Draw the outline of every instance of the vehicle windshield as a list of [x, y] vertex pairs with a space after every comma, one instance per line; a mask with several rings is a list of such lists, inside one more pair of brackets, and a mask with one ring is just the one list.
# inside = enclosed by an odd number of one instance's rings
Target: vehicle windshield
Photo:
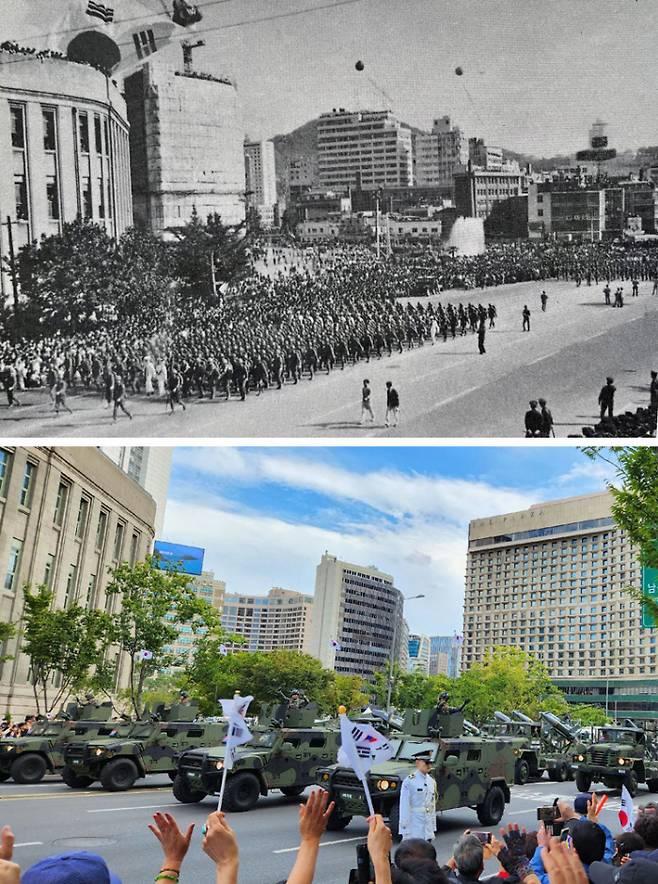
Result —
[[432, 762], [436, 759], [438, 747], [436, 743], [428, 741], [419, 741], [405, 740], [402, 745], [396, 759], [402, 761], [415, 761], [415, 757], [418, 753], [430, 751], [432, 754]]
[[276, 731], [270, 731], [259, 735], [258, 734], [254, 735], [254, 738], [247, 744], [253, 747], [266, 748], [270, 748], [274, 746], [278, 735]]
[[602, 743], [629, 743], [633, 744], [637, 743], [641, 733], [633, 730], [627, 730], [610, 728], [612, 729], [601, 729], [598, 734], [597, 742]]
[[141, 723], [143, 724], [138, 724], [130, 731], [130, 736], [140, 738], [149, 737], [154, 731], [157, 726], [152, 723]]

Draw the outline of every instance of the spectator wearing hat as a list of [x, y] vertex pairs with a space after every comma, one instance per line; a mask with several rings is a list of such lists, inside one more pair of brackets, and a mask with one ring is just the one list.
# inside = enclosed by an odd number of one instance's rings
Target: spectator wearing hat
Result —
[[[606, 835], [602, 827], [590, 819], [579, 821], [569, 829], [574, 849], [587, 873], [592, 863], [597, 862], [603, 863], [606, 850]], [[542, 851], [550, 841], [545, 829], [541, 826], [538, 832], [538, 847], [530, 864], [541, 884], [550, 884], [550, 879], [543, 862]], [[613, 868], [608, 861], [609, 868]]]
[[614, 385], [614, 379], [610, 376], [606, 378], [606, 384], [602, 387], [598, 398], [598, 402], [600, 406], [600, 419], [603, 420], [607, 413], [608, 416], [611, 420], [614, 416], [614, 399], [616, 388]]
[[589, 881], [593, 884], [656, 884], [658, 877], [656, 864], [647, 859], [631, 859], [631, 861], [619, 867], [612, 866], [602, 862], [593, 862], [588, 871]]
[[121, 880], [110, 871], [104, 859], [99, 855], [84, 851], [70, 853], [66, 853], [50, 856], [36, 863], [24, 872], [21, 879], [22, 884], [73, 884], [121, 884]]

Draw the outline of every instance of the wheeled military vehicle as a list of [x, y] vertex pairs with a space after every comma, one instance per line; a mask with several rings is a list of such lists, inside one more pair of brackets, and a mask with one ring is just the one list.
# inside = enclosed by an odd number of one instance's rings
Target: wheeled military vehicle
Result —
[[[388, 818], [390, 830], [397, 836], [399, 828], [399, 797], [403, 779], [415, 770], [415, 755], [429, 750], [432, 754], [432, 772], [438, 787], [437, 810], [442, 811], [465, 807], [474, 808], [482, 825], [494, 825], [499, 822], [510, 799], [510, 784], [513, 780], [516, 760], [515, 748], [510, 740], [501, 740], [488, 736], [464, 735], [464, 719], [461, 713], [437, 715], [436, 710], [408, 710], [405, 714], [402, 732], [390, 741], [395, 749], [395, 756], [387, 762], [374, 765], [368, 773], [368, 783], [375, 811]], [[353, 770], [336, 764], [319, 771], [318, 781], [336, 804], [328, 825], [329, 830], [343, 830], [355, 816], [365, 816], [369, 813], [362, 785]]]
[[582, 792], [589, 791], [591, 784], [602, 782], [609, 788], [617, 788], [626, 787], [631, 796], [637, 794], [639, 783], [646, 783], [650, 792], [658, 792], [658, 740], [627, 719], [622, 726], [603, 726], [598, 729], [595, 742], [578, 747], [573, 756], [573, 768], [578, 789]]
[[[252, 741], [235, 749], [233, 768], [228, 773], [222, 806], [229, 811], [246, 811], [254, 807], [260, 796], [266, 796], [270, 790], [278, 789], [287, 797], [297, 796], [308, 786], [317, 782], [317, 770], [335, 761], [340, 741], [340, 733], [337, 724], [317, 724], [317, 704], [309, 703], [301, 707], [292, 707], [285, 701], [279, 705], [273, 704], [264, 709], [258, 721], [266, 723], [260, 732], [254, 731]], [[190, 750], [181, 755], [173, 788], [174, 796], [182, 803], [200, 802], [209, 794], [219, 793], [224, 764], [225, 746], [218, 745], [212, 748]]]
[[548, 770], [549, 779], [556, 782], [563, 782], [572, 777], [569, 749], [577, 739], [575, 730], [570, 728], [556, 716], [551, 713], [541, 713], [539, 721], [535, 721], [518, 710], [513, 710], [513, 719], [500, 711], [494, 713], [495, 721], [487, 726], [488, 732], [496, 736], [513, 738], [520, 749], [516, 764], [514, 782], [520, 785], [526, 784], [531, 778], [538, 779]]
[[55, 772], [63, 767], [65, 747], [77, 741], [83, 741], [95, 736], [110, 732], [118, 723], [109, 721], [112, 713], [112, 703], [97, 704], [91, 703], [83, 705], [72, 703], [53, 721], [39, 721], [32, 728], [30, 733], [24, 737], [0, 739], [0, 781], [5, 781], [11, 778], [18, 784], [34, 784], [41, 781], [46, 774]]
[[178, 704], [146, 720], [134, 722], [123, 732], [104, 738], [66, 746], [62, 776], [63, 781], [72, 788], [85, 788], [99, 780], [106, 791], [123, 791], [131, 788], [137, 779], [152, 773], [168, 773], [173, 779], [178, 755], [195, 746], [200, 746], [221, 740], [226, 732], [226, 723], [195, 720], [199, 708], [192, 704]]

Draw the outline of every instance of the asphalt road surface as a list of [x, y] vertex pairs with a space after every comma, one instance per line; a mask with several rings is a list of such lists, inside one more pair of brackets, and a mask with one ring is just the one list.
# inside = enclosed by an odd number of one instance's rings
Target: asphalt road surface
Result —
[[[74, 413], [55, 415], [45, 391], [30, 391], [20, 394], [22, 407], [0, 407], [0, 437], [195, 437], [199, 438], [292, 437], [522, 437], [524, 416], [531, 398], [546, 397], [555, 418], [555, 435], [565, 437], [598, 422], [597, 396], [607, 374], [614, 376], [617, 389], [615, 411], [631, 410], [648, 403], [650, 370], [658, 367], [655, 345], [658, 334], [658, 297], [651, 297], [651, 282], [641, 283], [638, 298], [627, 297], [623, 310], [605, 306], [601, 285], [576, 287], [572, 282], [523, 283], [490, 289], [442, 293], [440, 301], [495, 303], [499, 315], [495, 329], [486, 332], [486, 354], [479, 355], [476, 335], [470, 334], [380, 359], [317, 375], [311, 383], [306, 375], [298, 385], [286, 384], [283, 390], [249, 394], [246, 400], [189, 400], [186, 413], [166, 414], [165, 403], [136, 396], [127, 402], [134, 420], [121, 415], [115, 423], [98, 394], [68, 396]], [[385, 428], [385, 382], [391, 380], [401, 396], [400, 427]], [[371, 381], [374, 424], [360, 425], [360, 388], [365, 377]], [[532, 312], [530, 333], [521, 330], [521, 310], [526, 303]], [[540, 310], [539, 293], [544, 287], [549, 295], [547, 312]]]
[[[154, 776], [126, 793], [107, 793], [95, 786], [85, 791], [72, 791], [55, 777], [33, 787], [19, 786], [12, 783], [0, 783], [0, 824], [10, 823], [16, 836], [15, 860], [24, 870], [44, 856], [69, 850], [87, 849], [102, 855], [124, 884], [148, 884], [160, 868], [161, 854], [159, 845], [146, 827], [157, 809], [173, 813], [182, 828], [195, 821], [196, 826], [191, 847], [183, 867], [182, 881], [209, 882], [214, 880], [212, 865], [200, 848], [201, 828], [207, 816], [214, 808], [213, 799], [208, 798], [200, 804], [180, 805], [173, 797], [168, 778]], [[230, 823], [237, 833], [240, 847], [240, 884], [273, 884], [286, 878], [292, 866], [299, 843], [298, 828], [298, 805], [303, 798], [287, 799], [274, 791], [250, 812], [230, 815]], [[314, 884], [347, 884], [349, 869], [355, 866], [355, 846], [367, 833], [365, 820], [355, 820], [342, 832], [324, 834]], [[536, 829], [536, 807], [550, 804], [557, 795], [572, 800], [577, 791], [574, 783], [556, 784], [543, 780], [523, 787], [515, 786], [503, 822]], [[440, 861], [448, 860], [454, 843], [466, 828], [481, 829], [474, 811], [463, 809], [445, 813], [440, 820], [435, 844]], [[612, 792], [601, 818], [615, 835], [620, 829], [617, 818], [619, 803], [618, 793]], [[636, 802], [642, 804], [654, 798], [641, 786]], [[489, 863], [488, 873], [496, 873], [496, 863]]]

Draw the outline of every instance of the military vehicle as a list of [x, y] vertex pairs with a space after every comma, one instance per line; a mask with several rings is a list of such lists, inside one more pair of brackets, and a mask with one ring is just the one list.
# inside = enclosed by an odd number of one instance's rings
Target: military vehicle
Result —
[[658, 739], [640, 728], [627, 718], [622, 726], [607, 725], [599, 728], [594, 742], [578, 747], [573, 755], [573, 766], [577, 788], [582, 792], [589, 791], [592, 783], [603, 782], [607, 788], [617, 788], [626, 787], [631, 796], [637, 794], [639, 783], [646, 783], [650, 792], [658, 792]]
[[99, 780], [106, 791], [123, 791], [131, 788], [137, 779], [152, 773], [168, 773], [173, 780], [176, 768], [176, 761], [179, 754], [191, 748], [220, 740], [226, 732], [226, 722], [207, 722], [195, 720], [199, 707], [192, 704], [178, 704], [151, 716], [150, 720], [135, 721], [123, 731], [105, 738], [72, 744], [66, 747], [62, 775], [63, 781], [72, 788], [85, 788]]
[[[287, 797], [297, 797], [308, 786], [317, 782], [317, 770], [335, 761], [340, 741], [340, 733], [336, 723], [317, 725], [317, 704], [311, 703], [296, 709], [285, 702], [265, 707], [258, 720], [266, 723], [260, 732], [255, 732], [249, 743], [236, 748], [233, 767], [227, 774], [223, 805], [226, 810], [239, 812], [249, 810], [255, 806], [260, 796], [266, 796], [270, 790], [278, 789]], [[181, 755], [173, 788], [174, 797], [182, 803], [194, 803], [203, 800], [207, 795], [218, 793], [224, 765], [225, 747], [220, 745], [210, 748], [189, 750]]]
[[109, 733], [112, 728], [116, 727], [117, 722], [109, 722], [112, 712], [112, 703], [97, 704], [91, 703], [83, 705], [72, 703], [53, 721], [38, 721], [25, 737], [0, 739], [0, 781], [5, 781], [11, 778], [18, 784], [33, 784], [41, 781], [48, 772], [52, 773], [63, 767], [65, 747], [73, 742], [86, 740], [94, 736]]
[[532, 779], [540, 779], [547, 770], [550, 781], [563, 782], [572, 778], [571, 761], [569, 750], [577, 740], [576, 731], [551, 713], [541, 713], [539, 722], [534, 720], [518, 710], [513, 710], [514, 719], [499, 711], [494, 712], [495, 721], [487, 725], [487, 732], [500, 738], [512, 738], [520, 750], [516, 764], [514, 782], [522, 786]]
[[[369, 788], [375, 812], [385, 816], [394, 835], [399, 833], [399, 797], [403, 779], [415, 770], [415, 757], [419, 752], [431, 751], [433, 774], [438, 787], [437, 811], [442, 811], [465, 807], [474, 808], [482, 825], [494, 825], [499, 822], [510, 799], [510, 784], [513, 780], [517, 751], [510, 740], [486, 736], [464, 735], [464, 719], [462, 713], [440, 714], [431, 710], [406, 710], [402, 733], [390, 740], [395, 750], [395, 756], [387, 762], [374, 765], [367, 774]], [[355, 816], [369, 816], [363, 786], [352, 769], [337, 764], [320, 770], [318, 781], [336, 804], [329, 821], [328, 830], [343, 830]]]

